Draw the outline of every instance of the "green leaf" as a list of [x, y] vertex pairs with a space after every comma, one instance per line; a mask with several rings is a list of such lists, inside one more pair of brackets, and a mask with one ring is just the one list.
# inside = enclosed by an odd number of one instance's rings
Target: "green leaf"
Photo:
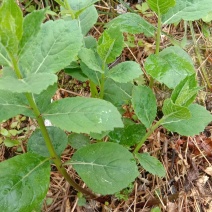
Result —
[[95, 8], [93, 4], [97, 1], [91, 0], [77, 0], [79, 1], [73, 0], [68, 0], [69, 3], [72, 9], [76, 11], [75, 13], [77, 16], [76, 18], [78, 19], [80, 27], [81, 27], [81, 32], [82, 30], [83, 35], [86, 35], [96, 22], [98, 18], [98, 14], [96, 9]]
[[195, 68], [194, 68], [192, 60], [188, 54], [183, 50], [179, 47], [170, 47], [166, 48], [157, 55], [151, 54], [146, 60], [144, 65], [145, 67], [146, 72], [161, 83], [164, 83], [167, 87], [171, 88], [175, 88], [186, 76], [193, 75], [195, 72]]
[[104, 62], [108, 64], [113, 62], [121, 53], [123, 49], [124, 45], [124, 38], [122, 32], [118, 29], [120, 28], [114, 28], [110, 27], [110, 28], [104, 31], [100, 37], [98, 41], [97, 51], [99, 55]]
[[23, 19], [21, 10], [17, 4], [14, 0], [3, 0], [2, 7], [1, 5], [0, 12], [0, 42], [4, 45], [8, 52], [9, 52], [13, 55], [15, 55], [18, 51], [18, 46], [19, 42], [21, 39], [23, 31]]
[[90, 144], [90, 140], [89, 137], [82, 134], [73, 133], [69, 135], [68, 138], [68, 143], [75, 149], [79, 149], [86, 146]]
[[41, 25], [45, 17], [46, 10], [42, 9], [44, 10], [39, 10], [31, 12], [31, 13], [24, 17], [23, 26], [23, 35], [19, 45], [19, 55], [22, 54], [23, 54], [24, 50], [31, 39], [33, 39], [37, 34], [40, 30]]
[[131, 182], [135, 180], [139, 173], [133, 156], [127, 149], [118, 144], [107, 142], [108, 143], [103, 142], [89, 145], [78, 150], [73, 156], [70, 162], [79, 175], [89, 188], [91, 188], [95, 193], [99, 193], [103, 195], [109, 194], [113, 194], [119, 191], [128, 186]]
[[46, 90], [42, 91], [39, 95], [33, 95], [36, 103], [41, 113], [47, 109], [51, 103], [51, 99], [56, 92], [57, 88], [57, 83], [56, 83], [53, 85], [49, 86]]
[[212, 21], [212, 11], [210, 12], [206, 15], [207, 16], [202, 17], [202, 20], [207, 23], [211, 21]]
[[116, 82], [111, 79], [107, 79], [105, 82], [104, 93], [104, 99], [110, 102], [116, 106], [116, 107], [120, 107], [124, 104], [128, 103], [132, 96], [133, 83], [120, 83]]
[[199, 105], [195, 104], [193, 104], [188, 107], [188, 110], [189, 108], [191, 114], [191, 118], [182, 120], [182, 119], [177, 118], [169, 120], [169, 118], [165, 119], [164, 123], [162, 125], [167, 129], [171, 131], [179, 133], [180, 135], [189, 136], [193, 136], [202, 132], [209, 122], [210, 123], [212, 120], [212, 116], [209, 111], [208, 111], [203, 107]]
[[147, 171], [154, 175], [156, 175], [160, 177], [164, 177], [166, 174], [166, 172], [161, 162], [156, 158], [152, 156], [151, 156], [147, 153], [138, 153], [135, 155], [142, 167]]
[[169, 24], [178, 22], [182, 19], [187, 21], [191, 21], [198, 20], [204, 17], [208, 12], [212, 11], [211, 4], [212, 6], [212, 0], [176, 0], [176, 3], [174, 7], [170, 8], [168, 12], [162, 16], [163, 25], [164, 24]]
[[30, 73], [39, 73], [43, 72], [54, 73], [62, 69], [70, 64], [76, 57], [81, 47], [82, 43], [82, 35], [79, 28], [77, 20], [70, 21], [58, 20], [56, 21], [49, 21], [42, 25], [40, 32], [37, 35], [27, 46], [28, 47], [20, 59], [20, 67], [22, 68], [22, 72], [26, 75]]
[[160, 208], [158, 207], [154, 207], [156, 208], [152, 208], [150, 212], [161, 212]]
[[93, 82], [97, 85], [100, 86], [100, 82], [101, 74], [99, 71], [95, 71], [89, 68], [86, 64], [81, 61], [80, 66], [81, 69], [83, 74], [86, 75], [87, 78], [89, 78], [89, 80]]
[[[29, 139], [27, 143], [27, 151], [45, 157], [50, 157], [50, 154], [46, 146], [45, 141], [43, 137], [40, 129], [36, 129], [38, 130], [35, 130]], [[64, 131], [56, 127], [50, 126], [52, 127], [47, 127], [47, 130], [51, 140], [53, 146], [57, 154], [57, 155], [61, 155], [66, 147], [67, 147], [68, 142], [68, 138]]]
[[147, 2], [149, 6], [152, 10], [158, 14], [162, 14], [166, 13], [169, 9], [169, 8], [174, 6], [175, 4], [175, 0], [147, 0]]
[[150, 88], [146, 86], [136, 86], [138, 87], [134, 87], [132, 95], [132, 102], [135, 113], [138, 117], [140, 121], [144, 124], [146, 128], [149, 128], [154, 120], [156, 116], [157, 109], [157, 105], [155, 96]]
[[133, 80], [134, 79], [139, 77], [143, 73], [141, 69], [139, 64], [135, 62], [131, 61], [128, 61], [120, 63], [119, 64], [115, 66], [111, 69], [110, 70], [106, 76], [107, 77], [112, 79], [117, 82], [122, 83], [132, 82]]
[[0, 198], [0, 205], [1, 211], [7, 212], [16, 211], [32, 211], [40, 205], [45, 197], [49, 187], [50, 177], [50, 165], [47, 159], [31, 153], [26, 153], [12, 158], [6, 161], [0, 163], [0, 191], [1, 189]]
[[192, 116], [191, 115], [188, 108], [186, 107], [181, 106], [174, 103], [173, 102], [172, 100], [168, 98], [164, 101], [162, 110], [164, 115], [169, 117], [167, 118], [170, 120], [175, 118], [184, 119], [188, 119]]
[[144, 19], [139, 15], [134, 13], [126, 13], [121, 15], [120, 15], [105, 25], [107, 27], [119, 27], [119, 29], [123, 32], [134, 34], [144, 33], [144, 35], [149, 36], [147, 37], [154, 36], [155, 30], [154, 26], [152, 25]]
[[117, 128], [113, 131], [109, 133], [110, 142], [114, 142], [118, 143], [122, 145], [132, 146], [138, 143], [142, 138], [145, 134], [146, 132], [146, 128], [141, 124], [137, 124], [133, 123], [135, 124], [128, 124], [123, 128]]
[[84, 37], [85, 47], [89, 49], [96, 49], [97, 45], [97, 41], [94, 37], [90, 36], [86, 36], [88, 37]]
[[[36, 74], [31, 74], [29, 75], [25, 78], [21, 79], [17, 79], [9, 76], [2, 78], [0, 78], [0, 90], [5, 90], [10, 91], [14, 93], [31, 93], [38, 94], [42, 92], [44, 90], [50, 85], [52, 85], [57, 82], [57, 76], [53, 74], [45, 73], [38, 73]], [[14, 88], [15, 86], [15, 90]]]
[[95, 54], [93, 50], [84, 48], [82, 48], [79, 53], [79, 57], [88, 68], [101, 73], [105, 73], [104, 72], [100, 66], [99, 63], [98, 59], [97, 59]]
[[103, 100], [98, 99], [75, 97], [71, 98], [67, 98], [57, 101], [53, 102], [49, 107], [44, 113], [43, 115], [46, 119], [50, 120], [52, 124], [61, 128], [68, 131], [72, 131], [78, 133], [88, 133], [93, 132], [100, 133], [103, 131], [112, 130], [116, 127], [122, 127], [123, 125], [121, 120], [121, 116], [115, 107], [110, 103]]
[[6, 49], [0, 41], [0, 64], [4, 66], [8, 66], [12, 67], [12, 66], [9, 55], [8, 54]]
[[66, 74], [67, 74], [80, 81], [84, 82], [88, 80], [88, 78], [82, 71], [80, 67], [76, 68], [72, 68], [66, 67], [68, 68], [64, 68], [66, 69], [64, 70]]
[[20, 114], [23, 114], [27, 116], [34, 117], [33, 113], [30, 108], [24, 95], [20, 94], [15, 94], [9, 91], [6, 91], [0, 90], [0, 122], [2, 122], [4, 120], [8, 120], [8, 119]]
[[187, 107], [195, 100], [197, 93], [200, 88], [198, 86], [197, 88], [197, 83], [195, 75], [192, 75], [187, 77], [183, 80], [177, 85], [172, 93], [171, 98], [173, 102], [174, 103], [178, 105]]

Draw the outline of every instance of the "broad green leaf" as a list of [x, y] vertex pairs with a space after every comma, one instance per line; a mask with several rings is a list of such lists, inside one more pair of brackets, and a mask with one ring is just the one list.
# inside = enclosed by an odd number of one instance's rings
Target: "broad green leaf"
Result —
[[57, 101], [53, 102], [49, 107], [43, 114], [46, 119], [50, 120], [52, 124], [63, 129], [68, 131], [72, 131], [78, 133], [88, 133], [93, 132], [100, 133], [103, 131], [112, 130], [116, 127], [122, 127], [123, 125], [121, 120], [121, 116], [115, 107], [110, 103], [103, 100], [98, 99], [86, 98], [75, 97], [71, 98], [67, 98]]
[[64, 70], [66, 74], [67, 74], [80, 81], [84, 82], [88, 80], [88, 78], [82, 71], [80, 67], [78, 68], [65, 68], [65, 70]]
[[75, 149], [79, 149], [88, 145], [91, 143], [89, 137], [82, 134], [73, 133], [69, 135], [68, 138], [68, 142], [71, 146], [72, 147]]
[[154, 120], [156, 116], [157, 109], [157, 105], [155, 96], [150, 88], [146, 86], [136, 86], [138, 87], [134, 87], [132, 95], [132, 102], [135, 113], [138, 117], [140, 121], [144, 124], [146, 128], [149, 128]]
[[189, 109], [186, 107], [184, 107], [180, 105], [175, 104], [172, 100], [168, 98], [164, 101], [162, 110], [164, 115], [168, 117], [169, 120], [177, 118], [182, 119], [189, 119], [191, 116]]
[[89, 145], [78, 150], [73, 156], [70, 162], [79, 175], [89, 188], [91, 188], [95, 193], [99, 193], [103, 195], [109, 194], [113, 194], [119, 191], [128, 186], [131, 182], [135, 180], [139, 173], [133, 156], [127, 149], [118, 144], [107, 142], [103, 142]]
[[202, 20], [207, 23], [211, 21], [212, 21], [212, 11], [210, 12], [206, 15], [207, 16], [202, 17]]
[[207, 13], [212, 11], [212, 6], [211, 8], [212, 2], [212, 0], [176, 0], [176, 2], [175, 6], [169, 9], [167, 13], [162, 16], [163, 25], [164, 24], [169, 24], [173, 23], [178, 22], [182, 19], [188, 21], [192, 21], [200, 19], [204, 17]]
[[[50, 85], [52, 85], [57, 82], [57, 77], [55, 74], [45, 73], [39, 73], [35, 74], [31, 74], [26, 77], [27, 78], [19, 79], [8, 76], [3, 78], [0, 78], [0, 90], [5, 90], [10, 91], [14, 93], [31, 93], [38, 94], [42, 92], [44, 90]], [[14, 88], [15, 86], [15, 90]]]
[[195, 100], [197, 93], [200, 88], [198, 86], [197, 88], [197, 83], [195, 75], [192, 75], [187, 77], [183, 80], [177, 85], [172, 93], [171, 98], [173, 102], [173, 103], [178, 105], [187, 107], [188, 106]]
[[100, 141], [101, 140], [106, 136], [107, 136], [110, 131], [104, 131], [106, 132], [98, 133], [92, 133], [92, 132], [89, 134], [91, 138], [95, 139]]
[[79, 55], [78, 55], [81, 60], [88, 68], [101, 73], [105, 73], [104, 72], [101, 67], [100, 68], [99, 62], [93, 50], [84, 48], [82, 48], [79, 53]]
[[0, 65], [7, 66], [13, 67], [12, 66], [9, 55], [8, 54], [6, 49], [0, 41]]
[[[46, 146], [45, 141], [43, 137], [40, 129], [36, 129], [33, 133], [29, 139], [27, 143], [27, 151], [45, 157], [50, 157], [50, 154]], [[68, 138], [64, 131], [56, 127], [50, 126], [52, 127], [47, 127], [47, 130], [51, 140], [53, 146], [57, 154], [57, 155], [61, 155], [66, 147], [67, 147], [68, 142]]]
[[164, 177], [166, 174], [166, 172], [162, 164], [158, 159], [154, 157], [149, 155], [149, 153], [138, 153], [135, 155], [142, 167], [147, 171], [154, 175], [156, 175], [160, 177]]
[[117, 57], [120, 56], [124, 46], [124, 38], [122, 32], [117, 27], [115, 28], [109, 27], [111, 28], [109, 28], [103, 32], [98, 41], [97, 51], [100, 57], [104, 62], [108, 64], [114, 62]]
[[203, 131], [206, 126], [212, 121], [212, 116], [209, 111], [208, 111], [203, 107], [199, 105], [195, 104], [193, 104], [188, 107], [188, 110], [189, 108], [191, 114], [191, 118], [182, 120], [177, 118], [168, 120], [170, 119], [168, 118], [164, 120], [163, 126], [167, 129], [171, 131], [179, 133], [180, 135], [189, 136], [193, 136], [198, 134]]
[[29, 42], [39, 31], [42, 23], [45, 17], [46, 10], [43, 9], [43, 10], [34, 11], [29, 14], [28, 15], [24, 17], [23, 24], [23, 35], [19, 45], [19, 55], [22, 54], [23, 54], [24, 50]]
[[124, 128], [117, 128], [113, 131], [109, 133], [110, 142], [114, 142], [118, 143], [122, 145], [132, 146], [138, 143], [142, 138], [145, 134], [146, 133], [146, 129], [144, 125], [140, 124], [135, 124], [136, 123], [128, 125], [127, 126], [126, 124]]
[[158, 56], [153, 54], [149, 56], [146, 60], [144, 65], [145, 67], [146, 72], [161, 83], [164, 83], [167, 87], [171, 88], [175, 88], [186, 76], [192, 75], [196, 72], [195, 71], [192, 60], [188, 54], [183, 50], [179, 47], [168, 47], [161, 51]]
[[33, 95], [33, 96], [38, 107], [41, 113], [46, 110], [51, 103], [51, 99], [56, 92], [57, 88], [57, 83], [54, 83], [56, 84], [50, 86], [45, 90], [40, 93], [41, 94], [35, 95], [37, 94]]
[[147, 37], [154, 36], [155, 30], [154, 26], [149, 23], [139, 15], [134, 13], [126, 13], [121, 15], [120, 15], [105, 25], [107, 27], [119, 27], [119, 29], [123, 32], [134, 34], [144, 33], [144, 35], [149, 36]]
[[162, 14], [166, 13], [169, 9], [169, 8], [174, 6], [175, 4], [175, 0], [147, 0], [147, 2], [149, 6], [152, 10], [158, 14]]
[[122, 83], [132, 82], [133, 80], [134, 79], [139, 77], [143, 73], [141, 69], [139, 64], [135, 62], [131, 61], [128, 61], [120, 63], [112, 68], [108, 73], [106, 77], [110, 78], [117, 82]]
[[[98, 18], [98, 14], [96, 9], [95, 8], [92, 4], [97, 1], [91, 0], [72, 0], [68, 0], [69, 3], [72, 9], [76, 11], [77, 12], [75, 12], [77, 16], [76, 18], [78, 19], [80, 27], [81, 27], [81, 32], [82, 30], [83, 35], [86, 35], [96, 22]], [[89, 6], [90, 5], [92, 6]]]
[[13, 55], [15, 55], [18, 51], [18, 46], [19, 42], [21, 39], [23, 31], [23, 19], [21, 10], [15, 1], [16, 0], [3, 0], [2, 7], [1, 5], [0, 12], [0, 42], [4, 45], [8, 52], [9, 52]]
[[30, 153], [26, 153], [12, 158], [0, 163], [0, 205], [1, 211], [7, 212], [16, 211], [18, 212], [23, 211], [32, 211], [38, 207], [42, 202], [45, 197], [49, 187], [50, 177], [50, 165], [48, 159], [39, 156], [35, 154]]
[[110, 102], [116, 106], [116, 107], [120, 107], [124, 104], [128, 103], [132, 96], [133, 83], [120, 83], [116, 82], [111, 79], [107, 79], [105, 82], [104, 93], [104, 99]]
[[34, 117], [34, 116], [30, 108], [24, 95], [20, 94], [15, 94], [9, 91], [0, 90], [0, 122], [2, 122], [4, 120], [8, 120], [8, 119], [20, 114], [23, 114], [27, 116]]
[[23, 55], [22, 54], [19, 62], [23, 73], [26, 75], [30, 73], [39, 73], [43, 72], [54, 73], [64, 68], [70, 64], [76, 57], [81, 47], [82, 43], [82, 35], [78, 25], [77, 20], [70, 21], [59, 20], [55, 21], [49, 21], [42, 25], [40, 32], [37, 35], [27, 46], [28, 47], [25, 51]]

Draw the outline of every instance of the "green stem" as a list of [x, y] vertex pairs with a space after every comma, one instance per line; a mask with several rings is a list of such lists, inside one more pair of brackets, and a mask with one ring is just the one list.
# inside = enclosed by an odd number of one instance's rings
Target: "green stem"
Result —
[[162, 26], [161, 20], [161, 16], [159, 12], [158, 15], [158, 21], [157, 30], [156, 45], [156, 49], [155, 54], [158, 55], [160, 50], [160, 44], [161, 30], [161, 24]]
[[133, 152], [135, 154], [139, 152], [137, 151], [139, 151], [141, 147], [148, 138], [154, 131], [156, 129], [160, 126], [163, 121], [164, 121], [165, 117], [163, 117], [163, 118], [159, 120], [156, 124], [151, 127], [142, 139], [137, 145]]
[[100, 99], [103, 99], [104, 95], [104, 90], [105, 78], [105, 74], [102, 74], [101, 79], [100, 92], [100, 96], [99, 94]]
[[68, 1], [69, 0], [64, 0], [64, 4], [66, 8], [69, 12], [73, 20], [74, 18], [75, 20], [75, 16], [74, 11], [71, 7]]
[[204, 64], [203, 63], [199, 49], [197, 43], [195, 36], [195, 34], [193, 26], [192, 21], [189, 21], [189, 24], [192, 37], [194, 45], [194, 49], [200, 66], [201, 65], [202, 65], [201, 69], [203, 75], [203, 79], [204, 79], [209, 89], [212, 91], [212, 86], [208, 77], [207, 72], [204, 65], [201, 64]]
[[[32, 94], [30, 93], [26, 93], [25, 95], [33, 112], [35, 116], [39, 126], [44, 139], [46, 145], [52, 159], [56, 166], [58, 170], [69, 183], [72, 186], [78, 191], [82, 193], [91, 198], [96, 198], [96, 195], [95, 195], [89, 191], [83, 188], [74, 182], [70, 177], [63, 166], [61, 165], [63, 165], [53, 146], [46, 127], [42, 116], [35, 102]], [[17, 61], [14, 57], [12, 60], [14, 69], [19, 79], [22, 78], [20, 70], [18, 66]]]
[[90, 80], [89, 84], [90, 82], [90, 85], [91, 97], [96, 98], [98, 97], [98, 92], [96, 86], [93, 81]]

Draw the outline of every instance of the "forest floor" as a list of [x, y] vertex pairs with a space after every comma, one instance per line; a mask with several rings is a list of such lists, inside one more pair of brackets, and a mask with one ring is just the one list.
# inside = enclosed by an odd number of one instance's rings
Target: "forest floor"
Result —
[[[77, 197], [77, 193], [61, 176], [53, 166], [51, 176], [51, 184], [43, 206], [43, 212], [105, 212], [120, 212], [118, 211], [129, 212], [164, 211], [173, 212], [177, 211], [184, 212], [212, 212], [212, 126], [210, 123], [206, 128], [204, 132], [194, 137], [186, 137], [173, 133], [167, 132], [163, 127], [159, 127], [148, 139], [142, 147], [143, 151], [151, 153], [151, 155], [157, 157], [163, 164], [166, 170], [167, 174], [165, 178], [156, 177], [141, 169], [140, 175], [134, 183], [118, 194], [102, 197], [100, 201], [88, 200], [85, 202]], [[190, 55], [195, 63], [200, 83], [203, 83], [201, 71], [203, 66], [206, 68], [211, 84], [212, 82], [212, 23], [205, 23], [200, 20], [193, 23], [199, 48], [204, 64], [199, 64], [195, 52], [189, 28], [186, 36], [187, 40], [184, 46], [184, 48]], [[124, 50], [118, 61], [118, 62], [131, 60], [136, 61], [141, 65], [142, 69], [146, 57], [154, 52], [155, 48], [155, 42], [153, 38], [148, 38], [141, 34], [128, 38], [127, 42], [128, 46]], [[89, 96], [89, 86], [61, 72], [59, 73], [60, 81], [55, 98], [58, 99], [70, 96]], [[113, 18], [117, 16], [116, 1], [101, 1], [95, 5], [99, 13], [98, 24], [88, 33], [98, 38], [103, 30], [103, 25]], [[25, 138], [30, 135], [34, 125], [33, 121], [21, 116], [18, 116], [0, 125], [9, 130], [14, 123], [21, 129], [30, 129], [24, 134]], [[182, 21], [176, 25], [163, 26], [163, 31], [168, 33], [181, 44], [183, 45], [184, 27], [184, 23]], [[4, 145], [0, 145], [0, 161], [4, 160], [27, 150], [26, 149], [23, 142], [22, 146], [9, 147]], [[197, 102], [206, 107], [211, 113], [212, 109], [212, 94], [208, 89], [203, 89], [198, 95]], [[157, 22], [157, 18], [155, 13], [147, 11], [139, 14], [156, 26]], [[167, 93], [164, 89], [156, 85], [153, 90], [157, 95], [158, 103], [162, 102]], [[71, 147], [67, 147], [62, 156], [62, 160], [66, 161], [70, 158], [74, 151]], [[85, 186], [75, 172], [71, 169], [67, 171], [75, 181], [81, 185]], [[167, 37], [163, 35], [160, 50], [166, 47], [173, 45]], [[31, 6], [37, 7], [40, 1], [31, 1]], [[136, 3], [130, 5], [132, 10], [137, 10]], [[23, 10], [26, 5], [26, 1], [20, 1]], [[45, 6], [46, 2], [52, 6], [50, 1], [45, 1], [41, 6]], [[159, 206], [160, 210], [152, 209]], [[111, 2], [113, 2], [113, 7], [109, 7]], [[17, 134], [17, 139], [21, 137]]]

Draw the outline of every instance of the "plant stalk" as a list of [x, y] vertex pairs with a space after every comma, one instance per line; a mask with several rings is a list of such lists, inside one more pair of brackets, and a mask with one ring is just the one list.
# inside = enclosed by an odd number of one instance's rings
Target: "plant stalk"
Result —
[[156, 129], [160, 126], [163, 121], [164, 121], [165, 117], [163, 117], [163, 118], [159, 120], [156, 124], [151, 126], [151, 127], [141, 140], [137, 145], [133, 152], [135, 154], [139, 152], [137, 151], [139, 151], [141, 147], [148, 138], [154, 131]]
[[105, 78], [105, 74], [102, 74], [101, 79], [100, 93], [100, 96], [99, 94], [100, 99], [103, 99], [104, 95], [104, 90]]
[[93, 81], [90, 80], [89, 84], [90, 84], [91, 97], [96, 98], [98, 97], [98, 92], [96, 86]]
[[199, 49], [197, 45], [197, 40], [196, 42], [195, 34], [193, 26], [192, 21], [189, 21], [190, 30], [191, 32], [192, 38], [194, 45], [194, 49], [198, 60], [200, 67], [202, 64], [201, 70], [203, 75], [203, 79], [206, 83], [206, 84], [210, 90], [211, 92], [212, 90], [212, 86], [208, 77], [207, 72], [204, 65], [202, 65], [203, 63], [201, 55]]
[[[44, 138], [45, 143], [52, 159], [56, 166], [58, 170], [69, 183], [72, 187], [74, 187], [77, 191], [82, 193], [86, 196], [90, 198], [96, 198], [97, 196], [89, 191], [83, 188], [73, 181], [68, 174], [65, 169], [62, 165], [63, 165], [53, 146], [46, 127], [42, 116], [35, 102], [32, 94], [30, 93], [26, 93], [25, 95], [28, 101], [30, 106], [33, 111], [39, 126], [42, 134]], [[23, 78], [22, 77], [20, 70], [18, 66], [17, 60], [13, 57], [12, 58], [13, 66], [16, 73], [19, 79]]]

